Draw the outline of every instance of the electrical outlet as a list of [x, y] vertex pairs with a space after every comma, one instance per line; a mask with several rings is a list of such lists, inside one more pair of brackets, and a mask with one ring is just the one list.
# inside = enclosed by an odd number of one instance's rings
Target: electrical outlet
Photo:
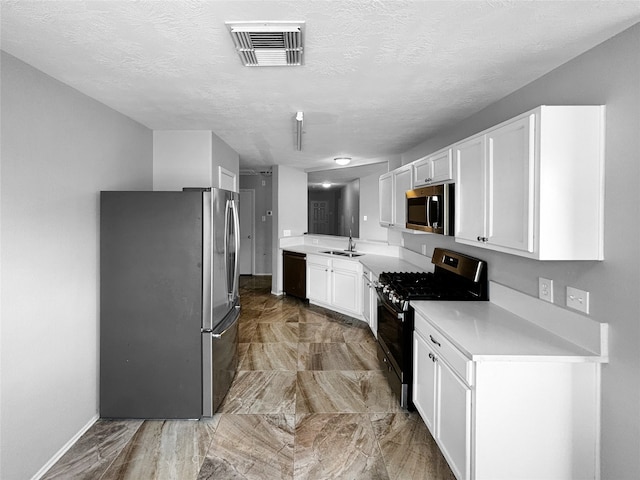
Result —
[[319, 240], [317, 239], [312, 239], [312, 243], [314, 244], [318, 244], [319, 242]]
[[567, 286], [566, 291], [566, 305], [569, 307], [577, 310], [587, 314], [589, 313], [589, 292], [585, 291], [572, 287]]
[[290, 237], [291, 235], [291, 230], [285, 230], [287, 229], [283, 230], [283, 236], [286, 237]]
[[368, 216], [366, 215], [363, 216], [363, 221], [367, 221], [368, 220]]
[[426, 247], [427, 249], [426, 245], [422, 245], [421, 247], [422, 255], [426, 255]]
[[263, 223], [264, 222], [266, 221], [266, 216], [263, 215], [261, 218]]
[[539, 298], [543, 300], [548, 302], [553, 303], [553, 280], [544, 278], [539, 276]]

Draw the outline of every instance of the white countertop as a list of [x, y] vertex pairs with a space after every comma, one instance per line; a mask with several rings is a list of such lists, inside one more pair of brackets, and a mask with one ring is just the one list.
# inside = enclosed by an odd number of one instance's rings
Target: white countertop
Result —
[[557, 335], [490, 302], [476, 301], [412, 301], [411, 306], [459, 349], [465, 356], [474, 361], [550, 361], [573, 362], [607, 362], [606, 358]]
[[396, 257], [366, 253], [357, 251], [359, 256], [355, 257], [351, 257], [322, 253], [331, 250], [341, 250], [324, 246], [317, 246], [299, 244], [282, 247], [282, 250], [300, 253], [325, 256], [331, 258], [350, 261], [360, 262], [364, 266], [374, 273], [377, 277], [383, 272], [411, 272], [426, 271], [425, 269], [407, 261]]

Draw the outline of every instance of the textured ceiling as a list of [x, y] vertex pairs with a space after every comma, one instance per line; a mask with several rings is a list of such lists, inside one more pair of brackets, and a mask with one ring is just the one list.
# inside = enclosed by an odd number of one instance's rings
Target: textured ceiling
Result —
[[[315, 170], [332, 167], [334, 156], [351, 155], [356, 166], [395, 156], [415, 146], [437, 130], [460, 121], [640, 20], [640, 1], [466, 1], [318, 0], [276, 1], [1, 1], [1, 49], [152, 129], [211, 129], [239, 153], [242, 168], [280, 164]], [[300, 20], [305, 22], [304, 67], [242, 67], [224, 21], [252, 21]], [[295, 111], [304, 111], [303, 151], [295, 151]]]

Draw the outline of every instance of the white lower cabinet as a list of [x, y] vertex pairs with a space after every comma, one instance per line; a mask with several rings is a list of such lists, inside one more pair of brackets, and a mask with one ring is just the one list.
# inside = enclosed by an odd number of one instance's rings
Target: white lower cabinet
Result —
[[455, 475], [459, 478], [469, 478], [469, 470], [470, 464], [467, 460], [470, 453], [471, 405], [471, 388], [458, 378], [454, 372], [436, 355], [436, 362], [437, 380], [437, 418], [436, 439], [442, 447], [442, 451]]
[[321, 303], [329, 303], [329, 285], [330, 279], [329, 266], [330, 262], [329, 260], [323, 261], [323, 257], [318, 257], [319, 260], [309, 254], [307, 257], [307, 276], [306, 280], [307, 290], [307, 295], [308, 299]]
[[448, 462], [451, 469], [458, 479], [470, 479], [469, 472], [471, 413], [471, 388], [462, 381], [445, 362], [440, 354], [430, 347], [429, 342], [416, 330], [414, 336], [414, 368], [413, 401], [417, 409]]
[[552, 479], [556, 480], [599, 479], [599, 392], [600, 363], [543, 359], [542, 361], [501, 358], [471, 361], [416, 310], [413, 343], [414, 351], [413, 402], [458, 480], [485, 480]]
[[312, 302], [352, 316], [361, 317], [362, 313], [361, 299], [362, 295], [362, 285], [361, 281], [362, 271], [362, 265], [356, 261], [334, 259], [318, 255], [307, 255], [307, 298]]
[[363, 317], [370, 327], [373, 334], [377, 339], [377, 294], [375, 289], [375, 285], [377, 281], [377, 277], [370, 270], [363, 266], [362, 283], [362, 307]]

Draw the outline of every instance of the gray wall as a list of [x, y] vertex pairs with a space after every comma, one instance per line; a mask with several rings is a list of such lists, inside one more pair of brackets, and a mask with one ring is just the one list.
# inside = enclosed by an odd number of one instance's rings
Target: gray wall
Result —
[[272, 203], [274, 216], [272, 232], [274, 256], [272, 260], [272, 293], [282, 294], [282, 258], [279, 248], [279, 239], [284, 236], [284, 231], [288, 230], [292, 236], [298, 236], [304, 234], [308, 229], [307, 216], [307, 175], [304, 171], [288, 166], [274, 165], [272, 177], [273, 198]]
[[[240, 189], [251, 189], [255, 191], [255, 269], [256, 275], [271, 274], [272, 270], [272, 238], [273, 216], [268, 216], [266, 212], [272, 210], [272, 179], [271, 175], [258, 174], [260, 175], [240, 175]], [[264, 215], [265, 221], [261, 221]]]
[[[359, 236], [361, 239], [382, 241], [387, 241], [388, 229], [379, 225], [379, 180], [380, 174], [375, 174], [360, 178], [360, 192], [359, 209], [360, 213]], [[386, 170], [381, 173], [386, 173]]]
[[403, 155], [403, 163], [407, 163], [542, 104], [605, 104], [606, 108], [605, 260], [601, 262], [540, 262], [463, 245], [442, 237], [425, 235], [420, 236], [404, 235], [405, 245], [416, 252], [426, 243], [429, 256], [435, 246], [443, 246], [488, 260], [490, 278], [537, 297], [539, 275], [553, 280], [556, 303], [564, 305], [565, 287], [571, 285], [591, 292], [591, 318], [610, 324], [610, 363], [602, 367], [602, 479], [640, 479], [640, 247], [640, 198], [638, 185], [640, 178], [640, 23], [630, 29], [576, 58], [476, 114], [451, 129], [445, 130]]
[[342, 211], [340, 215], [341, 225], [341, 231], [339, 235], [347, 237], [349, 236], [351, 231], [353, 237], [359, 237], [359, 203], [360, 183], [359, 178], [349, 183], [342, 189], [341, 197]]
[[75, 435], [94, 420], [98, 413], [98, 334], [99, 190], [152, 189], [152, 131], [3, 52], [1, 56], [1, 223], [1, 304], [2, 330], [0, 350], [1, 418], [0, 479], [19, 480], [31, 478]]

